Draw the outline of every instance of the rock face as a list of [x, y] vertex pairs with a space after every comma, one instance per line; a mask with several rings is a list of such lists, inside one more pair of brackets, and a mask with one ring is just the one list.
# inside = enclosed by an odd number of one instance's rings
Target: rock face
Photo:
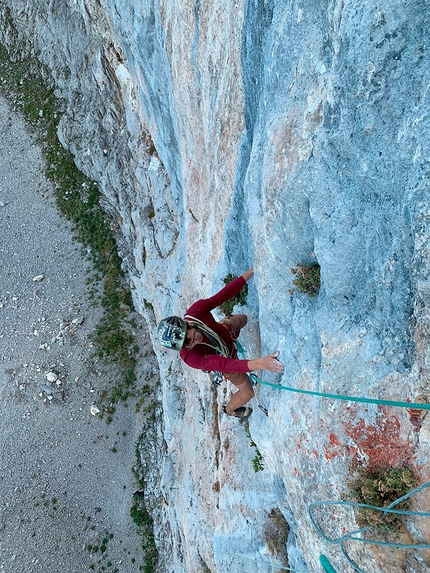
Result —
[[[220, 288], [227, 272], [239, 274], [253, 265], [256, 272], [245, 311], [250, 319], [242, 341], [249, 357], [279, 349], [286, 368], [282, 379], [264, 374], [264, 381], [332, 394], [414, 401], [429, 390], [429, 170], [429, 15], [427, 2], [417, 0], [224, 2], [85, 0], [2, 0], [0, 40], [13, 51], [32, 51], [46, 64], [65, 106], [60, 136], [84, 172], [100, 183], [108, 209], [117, 223], [121, 255], [133, 289], [136, 307], [146, 317], [154, 338], [157, 322], [163, 315], [183, 312], [191, 302]], [[345, 492], [351, 460], [372, 466], [391, 466], [407, 462], [422, 483], [428, 480], [429, 421], [402, 409], [310, 397], [261, 386], [258, 399], [269, 411], [268, 418], [256, 407], [250, 422], [251, 435], [263, 457], [264, 471], [254, 472], [255, 452], [243, 427], [220, 415], [220, 404], [229, 396], [230, 386], [213, 395], [206, 375], [192, 371], [154, 344], [163, 381], [160, 435], [165, 449], [156, 452], [163, 503], [157, 510], [157, 537], [163, 554], [160, 571], [269, 571], [286, 566], [271, 542], [272, 509], [279, 508], [289, 522], [288, 565], [299, 571], [320, 571], [319, 556], [325, 553], [338, 571], [352, 571], [337, 546], [327, 544], [309, 521], [309, 502], [338, 499]], [[350, 555], [367, 571], [428, 571], [420, 556], [379, 550], [357, 542]], [[321, 265], [321, 289], [317, 298], [290, 294], [292, 265], [315, 260]], [[341, 533], [357, 528], [350, 514], [337, 515], [336, 525]], [[423, 524], [417, 521], [409, 529], [428, 540]], [[324, 525], [331, 523], [331, 508], [319, 516]]]

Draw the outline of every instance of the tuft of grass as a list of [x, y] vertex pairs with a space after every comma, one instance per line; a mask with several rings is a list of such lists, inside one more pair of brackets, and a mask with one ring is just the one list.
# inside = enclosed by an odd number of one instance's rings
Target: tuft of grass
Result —
[[251, 446], [256, 448], [256, 455], [253, 460], [253, 467], [256, 474], [259, 471], [263, 471], [264, 469], [263, 458], [255, 443], [251, 440]]
[[[233, 298], [223, 303], [219, 308], [224, 315], [227, 316], [231, 315], [235, 306], [240, 305], [242, 306], [246, 304], [246, 298], [248, 294], [248, 286], [249, 285], [245, 284], [241, 291]], [[224, 284], [226, 285], [233, 281], [237, 277], [230, 273], [223, 279]]]
[[[419, 484], [408, 467], [395, 467], [397, 468], [374, 469], [357, 468], [358, 477], [348, 483], [350, 500], [356, 502], [384, 508], [403, 496]], [[401, 525], [401, 515], [387, 513], [383, 518], [383, 512], [367, 508], [357, 508], [355, 519], [359, 527], [371, 526], [380, 531], [398, 531]], [[407, 510], [410, 506], [410, 499], [405, 499], [394, 507], [399, 510]], [[346, 499], [347, 495], [343, 495], [342, 499]]]
[[245, 427], [245, 431], [247, 435], [250, 440], [250, 446], [254, 448], [256, 453], [256, 455], [252, 461], [254, 470], [257, 474], [258, 471], [264, 471], [263, 457], [256, 444], [253, 440], [249, 429], [249, 424], [247, 424], [243, 427]]
[[320, 266], [317, 262], [313, 262], [308, 265], [303, 265], [297, 261], [296, 268], [290, 268], [291, 274], [295, 275], [295, 279], [291, 281], [294, 286], [294, 288], [288, 291], [291, 296], [296, 292], [304, 293], [312, 297], [316, 296], [318, 294], [320, 287]]

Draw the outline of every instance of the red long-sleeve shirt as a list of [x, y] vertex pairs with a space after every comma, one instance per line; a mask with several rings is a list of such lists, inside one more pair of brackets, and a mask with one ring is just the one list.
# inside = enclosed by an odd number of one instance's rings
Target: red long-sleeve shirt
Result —
[[[226, 327], [217, 323], [211, 313], [212, 310], [237, 295], [246, 283], [244, 278], [241, 276], [232, 281], [216, 294], [209, 298], [199, 300], [189, 307], [185, 314], [201, 321], [218, 334], [226, 344], [231, 356], [236, 355], [233, 339]], [[196, 369], [212, 371], [228, 372], [249, 372], [247, 360], [241, 360], [234, 358], [226, 358], [222, 356], [217, 356], [215, 350], [205, 345], [211, 344], [207, 337], [203, 334], [205, 344], [197, 344], [191, 349], [183, 348], [180, 352], [181, 359], [189, 366]]]

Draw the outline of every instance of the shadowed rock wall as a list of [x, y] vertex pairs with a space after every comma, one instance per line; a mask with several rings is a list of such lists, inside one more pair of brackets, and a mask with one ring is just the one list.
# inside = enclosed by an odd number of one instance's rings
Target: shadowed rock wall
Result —
[[[254, 264], [256, 272], [245, 310], [251, 318], [242, 338], [248, 357], [279, 348], [286, 367], [283, 379], [265, 378], [289, 386], [332, 393], [406, 400], [425, 394], [428, 389], [429, 210], [428, 205], [429, 73], [429, 18], [427, 1], [414, 1], [235, 2], [204, 3], [96, 0], [33, 2], [2, 0], [2, 42], [35, 52], [48, 67], [66, 107], [60, 137], [76, 156], [77, 164], [100, 185], [117, 225], [121, 253], [139, 311], [145, 315], [152, 330], [163, 315], [183, 312], [191, 301], [219, 289], [227, 272], [239, 274]], [[157, 458], [163, 503], [157, 512], [158, 542], [166, 548], [161, 566], [179, 571], [269, 571], [283, 564], [268, 541], [269, 512], [278, 505], [292, 526], [288, 546], [291, 567], [318, 572], [319, 553], [325, 553], [340, 572], [350, 570], [337, 549], [325, 545], [312, 527], [306, 511], [309, 501], [337, 498], [347, 489], [348, 467], [352, 460], [375, 466], [407, 462], [423, 482], [428, 478], [428, 423], [400, 410], [317, 399], [263, 387], [258, 389], [260, 402], [270, 409], [268, 418], [255, 407], [249, 429], [264, 459], [265, 471], [255, 473], [251, 463], [255, 455], [243, 428], [219, 415], [221, 403], [228, 398], [229, 386], [213, 395], [206, 376], [182, 366], [176, 357], [155, 345], [164, 384], [160, 396], [165, 410], [159, 433], [166, 452]], [[387, 555], [361, 545], [352, 554], [369, 571], [422, 571], [414, 558], [400, 552]], [[320, 262], [322, 283], [319, 297], [290, 296], [290, 266], [314, 260]], [[355, 528], [351, 515], [339, 516], [339, 528]], [[330, 524], [328, 511], [321, 520]]]

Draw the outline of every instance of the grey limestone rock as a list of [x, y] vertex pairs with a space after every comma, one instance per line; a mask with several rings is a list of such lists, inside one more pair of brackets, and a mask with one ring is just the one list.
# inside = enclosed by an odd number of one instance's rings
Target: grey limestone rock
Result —
[[[154, 338], [157, 321], [166, 314], [182, 313], [195, 298], [212, 295], [228, 272], [239, 274], [253, 265], [256, 272], [248, 298], [249, 326], [244, 333], [244, 346], [253, 357], [279, 348], [286, 369], [282, 379], [264, 375], [265, 381], [322, 392], [412, 401], [428, 390], [429, 216], [429, 4], [421, 0], [221, 2], [89, 0], [58, 2], [3, 0], [0, 40], [12, 51], [18, 47], [37, 53], [49, 69], [65, 108], [59, 136], [84, 172], [98, 182], [106, 200], [106, 208], [117, 222], [120, 252], [132, 286], [136, 307], [146, 317]], [[164, 407], [159, 436], [170, 436], [156, 456], [164, 502], [156, 517], [159, 547], [168, 547], [159, 568], [168, 571], [271, 571], [276, 564], [264, 536], [264, 522], [273, 507], [279, 506], [290, 523], [290, 565], [313, 572], [319, 570], [319, 555], [324, 552], [339, 571], [350, 571], [337, 548], [326, 546], [309, 521], [307, 510], [310, 501], [339, 498], [345, 491], [351, 460], [371, 465], [409, 462], [425, 482], [428, 477], [429, 442], [405, 410], [325, 400], [259, 387], [259, 401], [270, 409], [268, 418], [256, 409], [250, 421], [251, 434], [264, 460], [264, 472], [252, 471], [253, 452], [243, 431], [218, 414], [230, 388], [213, 397], [206, 376], [183, 368], [177, 359], [154, 344], [163, 383], [161, 399]], [[317, 260], [322, 270], [319, 296], [290, 295], [292, 266]], [[361, 545], [352, 552], [369, 573], [385, 571], [384, 557]], [[407, 556], [400, 551], [393, 571], [406, 566]], [[341, 516], [343, 528], [354, 528], [352, 515]]]

